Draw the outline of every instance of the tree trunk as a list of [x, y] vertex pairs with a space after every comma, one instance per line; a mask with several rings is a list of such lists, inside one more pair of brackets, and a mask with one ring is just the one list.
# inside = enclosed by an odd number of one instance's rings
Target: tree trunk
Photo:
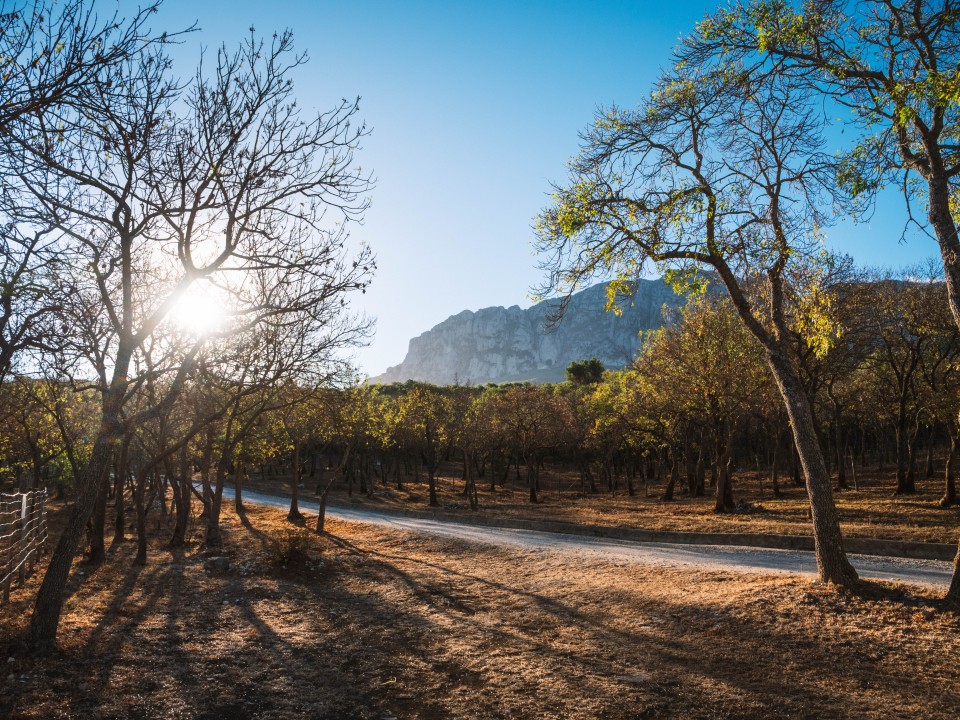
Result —
[[120, 435], [119, 412], [120, 397], [107, 394], [104, 399], [104, 408], [98, 433], [92, 449], [90, 460], [77, 485], [75, 502], [71, 508], [63, 531], [53, 552], [45, 574], [38, 591], [28, 632], [28, 643], [35, 652], [48, 653], [55, 645], [66, 585], [74, 558], [88, 521], [93, 512], [99, 491], [108, 474], [114, 441]]
[[817, 437], [810, 405], [797, 372], [786, 357], [772, 350], [767, 350], [768, 361], [786, 406], [794, 437], [794, 443], [804, 472], [811, 509], [815, 547], [819, 576], [822, 581], [847, 587], [856, 583], [859, 577], [845, 555], [838, 516], [832, 494], [831, 480], [826, 470], [823, 453]]
[[471, 463], [471, 457], [464, 451], [464, 467], [466, 476], [465, 481], [465, 488], [468, 498], [471, 510], [477, 510], [479, 506], [476, 480], [475, 463]]
[[911, 488], [911, 493], [916, 491], [915, 481], [916, 477], [917, 452], [919, 441], [921, 424], [920, 424], [919, 411], [908, 441], [907, 485]]
[[778, 417], [773, 447], [771, 466], [771, 481], [774, 498], [782, 498], [782, 492], [779, 483], [779, 466], [781, 439], [781, 430], [780, 421]]
[[678, 456], [671, 447], [669, 456], [670, 462], [670, 478], [661, 497], [661, 501], [673, 501], [675, 488], [680, 478], [680, 462]]
[[129, 440], [123, 443], [118, 464], [114, 487], [114, 504], [115, 514], [114, 533], [112, 542], [116, 543], [125, 542], [125, 480], [128, 470], [127, 463]]
[[850, 464], [851, 474], [853, 481], [854, 485], [854, 489], [859, 492], [860, 488], [858, 478], [857, 469], [855, 463], [853, 450], [851, 449], [849, 453]]
[[231, 461], [231, 451], [225, 450], [217, 465], [215, 484], [210, 500], [204, 544], [208, 548], [219, 548], [222, 544], [222, 535], [219, 521], [221, 513], [223, 493], [228, 468]]
[[212, 429], [207, 432], [205, 440], [203, 452], [201, 456], [200, 467], [201, 495], [203, 507], [200, 517], [205, 520], [209, 517], [210, 507], [212, 493], [210, 483], [210, 473], [212, 466], [214, 435]]
[[319, 501], [319, 507], [316, 527], [316, 531], [319, 535], [324, 532], [325, 522], [325, 516], [328, 496], [331, 483], [328, 483], [321, 494]]
[[928, 218], [937, 237], [944, 268], [948, 302], [956, 325], [960, 330], [960, 243], [952, 209], [952, 191], [941, 159], [937, 157], [937, 164], [928, 175]]
[[[960, 329], [960, 245], [951, 207], [951, 191], [941, 158], [937, 157], [937, 163], [928, 176], [928, 218], [936, 234], [940, 248], [944, 267], [948, 301], [956, 325]], [[960, 605], [960, 550], [958, 550], [953, 577], [946, 599], [954, 605]]]
[[945, 597], [946, 602], [956, 607], [960, 607], [960, 545], [958, 545], [958, 551], [954, 561], [954, 571], [952, 577], [951, 584]]
[[428, 475], [429, 506], [436, 507], [439, 505], [436, 488], [435, 471], [434, 467], [431, 465], [427, 467]]
[[706, 493], [706, 466], [701, 453], [698, 457], [695, 468], [696, 472], [694, 491], [692, 495], [694, 497], [703, 497]]
[[950, 447], [946, 458], [944, 494], [938, 503], [942, 507], [948, 507], [957, 504], [956, 484], [954, 471], [957, 452], [960, 441], [958, 437], [958, 430], [954, 430], [950, 435]]
[[180, 462], [176, 474], [171, 475], [175, 510], [175, 523], [169, 544], [171, 548], [183, 547], [186, 542], [186, 534], [191, 508], [192, 461], [190, 456], [188, 447], [184, 446], [181, 452]]
[[146, 514], [145, 499], [147, 478], [145, 473], [139, 473], [137, 479], [137, 483], [134, 495], [136, 518], [137, 542], [137, 553], [134, 561], [134, 565], [143, 566], [147, 564]]
[[838, 477], [837, 478], [837, 485], [839, 489], [849, 489], [846, 477], [844, 458], [844, 437], [842, 427], [842, 413], [840, 405], [835, 400], [834, 405], [835, 410], [834, 425], [834, 438]]
[[910, 448], [908, 422], [906, 407], [906, 391], [903, 390], [899, 402], [896, 429], [896, 475], [897, 483], [894, 495], [913, 494], [915, 490], [912, 473], [909, 472], [910, 456]]
[[528, 460], [526, 464], [527, 468], [527, 478], [529, 490], [529, 500], [531, 504], [537, 504], [539, 501], [537, 491], [537, 480], [536, 475], [537, 461], [532, 462]]
[[723, 431], [716, 434], [717, 479], [715, 490], [716, 499], [714, 512], [721, 513], [734, 509], [732, 490], [732, 475], [731, 477], [733, 427], [732, 423], [728, 418], [724, 423]]
[[95, 565], [101, 564], [106, 560], [105, 549], [105, 532], [107, 497], [110, 480], [109, 475], [105, 475], [101, 482], [94, 509], [89, 525], [90, 539], [90, 544], [88, 556], [88, 562]]
[[234, 472], [235, 495], [235, 509], [238, 515], [244, 514], [245, 510], [242, 499], [242, 486], [244, 475], [244, 464], [242, 460], [238, 459], [235, 462]]
[[291, 501], [287, 519], [291, 521], [303, 521], [303, 516], [298, 507], [299, 486], [301, 481], [302, 474], [300, 458], [301, 454], [301, 443], [299, 439], [295, 443], [294, 447], [293, 470], [293, 480], [291, 490]]
[[792, 460], [792, 466], [793, 482], [794, 486], [799, 487], [804, 485], [801, 470], [801, 465], [798, 453], [794, 439], [791, 444], [792, 450], [791, 456]]

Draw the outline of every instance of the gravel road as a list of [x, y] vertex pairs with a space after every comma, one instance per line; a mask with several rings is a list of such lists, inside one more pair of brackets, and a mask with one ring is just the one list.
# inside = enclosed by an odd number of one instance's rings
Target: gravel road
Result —
[[[511, 546], [526, 550], [554, 551], [579, 557], [652, 565], [755, 573], [816, 575], [816, 563], [812, 552], [732, 546], [644, 543], [525, 530], [484, 527], [452, 521], [414, 518], [363, 509], [329, 505], [327, 515], [342, 520], [371, 524], [411, 532], [497, 546]], [[950, 562], [855, 555], [849, 557], [862, 577], [901, 582], [944, 589], [949, 586], [953, 568]], [[244, 502], [285, 509], [290, 500], [244, 489]], [[300, 508], [308, 512], [317, 512], [318, 503], [310, 498], [300, 498]], [[224, 488], [224, 496], [233, 499], [232, 489]]]

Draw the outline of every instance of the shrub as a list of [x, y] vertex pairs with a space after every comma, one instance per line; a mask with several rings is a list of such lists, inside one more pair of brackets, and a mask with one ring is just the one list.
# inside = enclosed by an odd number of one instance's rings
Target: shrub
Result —
[[286, 528], [280, 530], [270, 531], [268, 534], [270, 563], [276, 566], [285, 567], [289, 565], [303, 565], [316, 559], [322, 551], [316, 535], [307, 530], [300, 528]]

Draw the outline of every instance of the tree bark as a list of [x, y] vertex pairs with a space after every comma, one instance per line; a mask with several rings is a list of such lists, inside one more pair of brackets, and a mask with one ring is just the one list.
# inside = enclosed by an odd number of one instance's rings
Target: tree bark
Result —
[[136, 517], [137, 545], [137, 553], [134, 560], [134, 565], [141, 566], [146, 565], [147, 559], [146, 524], [146, 514], [145, 499], [147, 478], [145, 473], [138, 473], [137, 481], [134, 494], [134, 501]]
[[958, 544], [958, 551], [954, 561], [954, 571], [952, 577], [950, 586], [944, 600], [955, 607], [960, 607], [960, 544]]
[[471, 510], [477, 510], [479, 506], [476, 478], [475, 465], [468, 454], [464, 451], [465, 487]]
[[527, 478], [529, 490], [529, 502], [536, 505], [539, 501], [537, 491], [537, 462], [528, 460], [526, 464], [527, 466]]
[[121, 397], [112, 390], [104, 395], [100, 426], [93, 446], [89, 462], [77, 485], [77, 494], [63, 531], [53, 552], [41, 585], [38, 591], [28, 632], [28, 643], [35, 652], [48, 653], [55, 645], [66, 585], [71, 567], [87, 523], [93, 512], [99, 491], [108, 474], [114, 443], [120, 436], [119, 412]]
[[844, 457], [844, 436], [842, 426], [842, 413], [840, 404], [834, 400], [835, 417], [834, 418], [834, 434], [835, 454], [837, 465], [837, 485], [839, 489], [848, 489], [849, 487], [846, 476]]
[[670, 477], [661, 497], [661, 501], [673, 501], [675, 488], [680, 479], [680, 460], [675, 451], [671, 448], [669, 457], [670, 461]]
[[794, 486], [799, 487], [803, 486], [804, 483], [801, 471], [801, 465], [794, 438], [791, 446], [792, 450], [791, 458], [792, 460], [792, 466], [793, 482]]
[[325, 516], [328, 496], [331, 482], [324, 489], [319, 499], [319, 507], [316, 528], [317, 535], [324, 532], [325, 524]]
[[955, 473], [955, 464], [958, 447], [960, 444], [960, 438], [958, 438], [958, 431], [954, 430], [950, 435], [950, 446], [946, 460], [944, 494], [939, 501], [940, 507], [948, 507], [957, 504], [957, 499]]
[[717, 459], [717, 479], [715, 487], [715, 493], [716, 499], [714, 512], [721, 513], [734, 509], [734, 504], [732, 492], [732, 478], [731, 474], [732, 456], [733, 423], [727, 418], [723, 424], [723, 431], [717, 433], [716, 453]]
[[781, 439], [781, 426], [779, 413], [775, 430], [771, 466], [771, 481], [774, 498], [782, 498], [782, 493], [779, 482], [779, 466]]
[[[928, 188], [928, 218], [936, 234], [944, 267], [948, 302], [956, 325], [960, 329], [960, 241], [951, 206], [951, 190], [943, 162], [938, 152], [931, 152], [931, 169], [927, 176]], [[932, 146], [930, 150], [937, 150]]]
[[125, 480], [128, 472], [127, 463], [129, 440], [122, 445], [115, 479], [114, 492], [114, 503], [115, 515], [114, 534], [112, 542], [117, 543], [125, 541]]
[[294, 447], [293, 468], [293, 480], [291, 490], [291, 501], [287, 519], [294, 522], [303, 520], [303, 516], [298, 507], [299, 487], [302, 475], [301, 462], [301, 443], [299, 439], [295, 443]]
[[106, 560], [105, 547], [105, 535], [107, 496], [110, 482], [109, 473], [102, 478], [94, 509], [89, 525], [90, 539], [90, 544], [88, 556], [88, 562], [95, 565], [101, 564]]
[[811, 408], [798, 374], [785, 356], [768, 348], [767, 354], [770, 367], [785, 403], [793, 433], [795, 446], [806, 480], [806, 485], [811, 507], [815, 548], [820, 579], [824, 582], [846, 587], [856, 583], [859, 577], [845, 555], [838, 516], [833, 498], [831, 479], [827, 472], [822, 449], [818, 441]]
[[428, 474], [429, 507], [437, 507], [439, 504], [436, 489], [435, 471], [432, 465], [427, 468]]
[[242, 488], [244, 468], [244, 464], [242, 460], [238, 459], [235, 462], [234, 485], [235, 483], [235, 509], [238, 515], [242, 515], [245, 511], [242, 499]]
[[223, 490], [225, 485], [227, 470], [231, 460], [231, 453], [226, 449], [217, 464], [215, 485], [211, 494], [207, 524], [204, 541], [204, 545], [209, 548], [219, 548], [222, 544], [222, 535], [219, 521], [222, 507]]
[[172, 486], [175, 504], [175, 520], [174, 529], [169, 544], [170, 548], [183, 547], [186, 542], [186, 535], [191, 509], [192, 462], [187, 445], [181, 451], [180, 465], [177, 472], [172, 478]]
[[906, 399], [906, 389], [902, 389], [898, 404], [898, 411], [896, 429], [896, 475], [897, 483], [895, 491], [895, 495], [910, 494], [915, 493], [915, 486], [912, 473], [908, 471], [911, 459]]

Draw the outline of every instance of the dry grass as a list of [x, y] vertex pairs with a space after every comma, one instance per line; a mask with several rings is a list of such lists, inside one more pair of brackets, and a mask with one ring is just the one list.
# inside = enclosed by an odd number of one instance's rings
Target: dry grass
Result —
[[26, 622], [30, 595], [38, 580], [16, 594], [1, 618], [0, 649], [16, 656], [0, 697], [0, 718], [430, 718], [951, 718], [960, 717], [960, 618], [918, 591], [869, 584], [857, 595], [840, 595], [802, 580], [600, 562], [544, 551], [517, 552], [329, 521], [330, 535], [304, 550], [302, 562], [282, 568], [271, 561], [273, 540], [289, 527], [281, 511], [251, 508], [244, 522], [231, 512], [224, 518], [231, 571], [208, 575], [197, 546], [175, 555], [154, 543], [147, 568], [132, 568], [130, 543], [112, 549], [109, 563], [73, 576], [63, 619], [61, 651], [49, 659], [32, 659], [16, 654], [16, 634]]
[[[650, 487], [648, 496], [641, 484], [631, 498], [623, 485], [615, 493], [581, 494], [577, 476], [547, 470], [542, 475], [541, 503], [529, 504], [529, 493], [522, 481], [517, 481], [513, 473], [504, 487], [491, 491], [487, 483], [480, 484], [480, 513], [491, 516], [564, 521], [605, 526], [622, 526], [656, 530], [811, 535], [808, 501], [804, 487], [795, 487], [787, 478], [782, 481], [783, 498], [773, 498], [768, 477], [763, 479], [763, 490], [754, 473], [739, 473], [734, 485], [735, 498], [745, 504], [741, 511], [721, 514], [713, 512], [714, 497], [692, 498], [679, 494], [673, 502], [661, 502], [662, 484]], [[960, 507], [942, 508], [937, 504], [943, 492], [940, 478], [918, 482], [917, 494], [895, 498], [893, 477], [875, 474], [861, 479], [860, 490], [836, 491], [835, 496], [844, 531], [847, 536], [956, 543], [960, 529]], [[331, 502], [350, 503], [374, 508], [427, 510], [428, 495], [425, 482], [405, 482], [402, 490], [391, 484], [376, 484], [372, 494], [360, 493], [356, 487], [351, 496], [337, 484], [331, 494]], [[471, 516], [457, 464], [451, 464], [438, 482], [440, 506], [437, 513]], [[285, 481], [253, 482], [261, 490], [283, 493], [290, 492]], [[312, 484], [302, 492], [312, 492]]]

